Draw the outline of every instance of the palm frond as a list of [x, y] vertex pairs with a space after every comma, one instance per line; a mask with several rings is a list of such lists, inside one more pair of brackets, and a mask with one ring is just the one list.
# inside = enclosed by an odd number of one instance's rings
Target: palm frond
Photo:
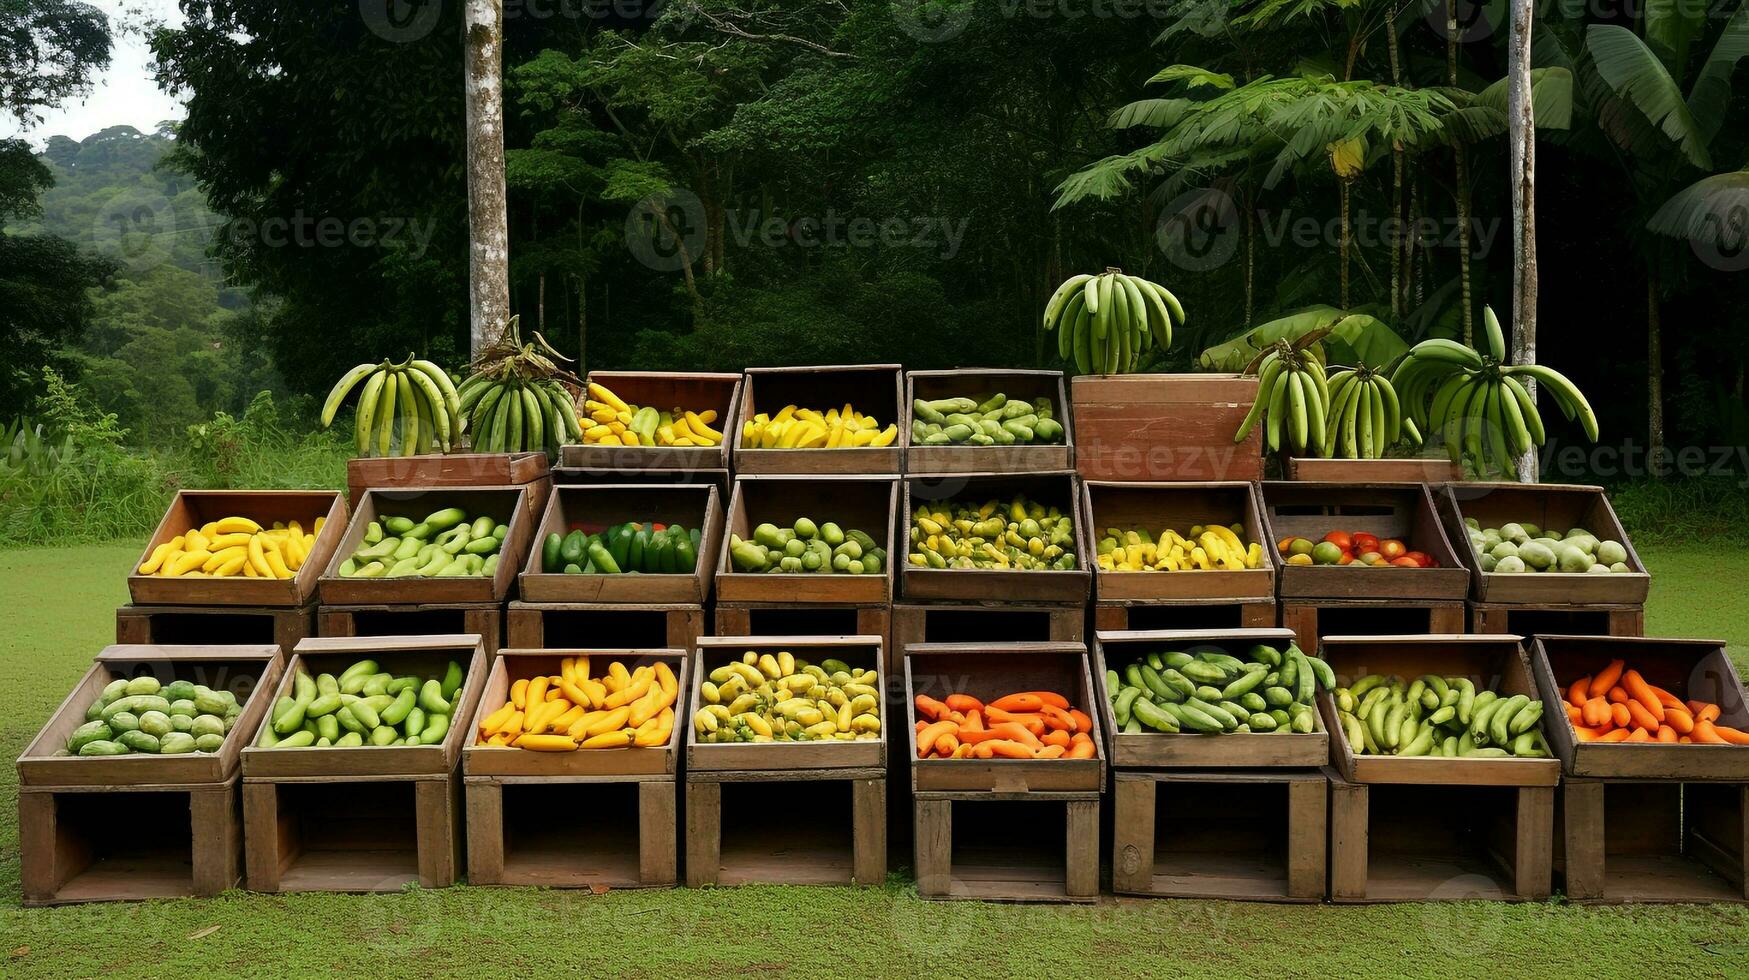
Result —
[[1647, 45], [1673, 77], [1680, 79], [1686, 76], [1689, 51], [1693, 42], [1704, 34], [1708, 20], [1710, 3], [1691, 0], [1645, 0], [1644, 17], [1644, 28]]
[[1177, 98], [1155, 98], [1135, 101], [1112, 112], [1107, 121], [1109, 128], [1120, 129], [1143, 126], [1161, 129], [1167, 129], [1177, 124], [1187, 112], [1199, 103], [1192, 100]]
[[1739, 7], [1726, 24], [1691, 88], [1686, 104], [1697, 131], [1708, 145], [1722, 127], [1732, 99], [1732, 79], [1739, 62], [1749, 54], [1749, 3]]
[[1647, 229], [1657, 234], [1734, 249], [1749, 247], [1749, 227], [1745, 227], [1745, 216], [1749, 214], [1749, 168], [1706, 177], [1680, 190], [1659, 207], [1647, 222]]
[[1146, 85], [1163, 84], [1176, 81], [1184, 81], [1187, 88], [1209, 87], [1226, 90], [1234, 89], [1234, 80], [1230, 74], [1214, 72], [1197, 66], [1176, 64], [1164, 68], [1148, 79]]
[[1090, 199], [1109, 200], [1134, 191], [1132, 176], [1153, 173], [1165, 158], [1164, 144], [1156, 143], [1126, 154], [1109, 156], [1093, 163], [1068, 176], [1054, 190], [1056, 199], [1052, 206], [1053, 211], [1074, 203]]
[[1628, 29], [1616, 25], [1594, 24], [1587, 29], [1587, 49], [1599, 74], [1613, 92], [1640, 112], [1678, 146], [1685, 157], [1698, 168], [1710, 169], [1711, 161], [1704, 136], [1699, 130], [1676, 84], [1657, 57], [1638, 36]]

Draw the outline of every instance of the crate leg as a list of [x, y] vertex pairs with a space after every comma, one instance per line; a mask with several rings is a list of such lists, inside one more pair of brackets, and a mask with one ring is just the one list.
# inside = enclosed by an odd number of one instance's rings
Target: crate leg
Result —
[[349, 612], [320, 609], [317, 615], [317, 625], [318, 635], [322, 637], [351, 637], [356, 635], [354, 616]]
[[204, 897], [214, 896], [238, 884], [241, 847], [240, 817], [236, 791], [236, 780], [218, 786], [190, 791], [191, 823], [195, 829], [192, 853], [193, 894]]
[[1276, 610], [1272, 603], [1242, 603], [1241, 608], [1241, 622], [1243, 628], [1269, 628], [1274, 626], [1276, 622]]
[[1288, 783], [1287, 895], [1291, 898], [1320, 898], [1325, 894], [1328, 838], [1327, 822], [1328, 802], [1328, 780], [1318, 779], [1298, 780]]
[[886, 875], [886, 779], [853, 779], [852, 787], [853, 854], [852, 861], [854, 883], [861, 886], [877, 887], [884, 883]]
[[461, 804], [458, 781], [453, 775], [439, 779], [423, 779], [416, 782], [415, 791], [420, 885], [427, 888], [447, 887], [455, 883], [462, 864], [462, 846], [458, 814]]
[[1156, 783], [1152, 779], [1118, 776], [1113, 779], [1113, 825], [1112, 890], [1117, 893], [1144, 894], [1151, 891], [1155, 859]]
[[722, 636], [744, 636], [751, 634], [751, 617], [749, 608], [726, 607], [719, 605], [715, 611], [715, 634]]
[[151, 616], [136, 613], [131, 606], [118, 607], [116, 614], [116, 643], [121, 644], [148, 644], [152, 643]]
[[313, 617], [311, 608], [279, 611], [273, 614], [273, 626], [274, 640], [288, 658], [300, 640], [309, 637]]
[[641, 782], [639, 787], [640, 861], [640, 883], [647, 886], [666, 886], [676, 884], [678, 859], [676, 832], [676, 783], [671, 780]]
[[1623, 609], [1611, 610], [1608, 614], [1608, 635], [1618, 637], [1644, 637], [1644, 607], [1637, 607], [1632, 609]]
[[545, 649], [544, 613], [539, 609], [515, 608], [508, 609], [506, 622], [508, 647], [512, 649]]
[[465, 787], [467, 851], [467, 878], [471, 885], [497, 885], [503, 883], [504, 854], [505, 839], [503, 829], [502, 785], [494, 782], [469, 782]]
[[50, 792], [23, 790], [19, 792], [20, 849], [23, 899], [27, 904], [46, 902], [52, 899], [66, 879], [71, 866], [79, 861], [79, 856], [63, 852], [57, 841], [57, 806], [55, 794]]
[[1564, 890], [1567, 897], [1574, 900], [1597, 899], [1603, 897], [1604, 875], [1606, 871], [1604, 785], [1601, 781], [1566, 778], [1562, 785], [1564, 821], [1563, 833], [1564, 855]]
[[1474, 605], [1472, 609], [1472, 632], [1479, 634], [1502, 634], [1508, 632], [1507, 613], [1503, 608]]
[[1330, 868], [1329, 883], [1330, 895], [1333, 900], [1364, 899], [1367, 891], [1368, 869], [1368, 786], [1333, 779], [1330, 783]]
[[1079, 606], [1049, 610], [1049, 636], [1052, 641], [1065, 642], [1083, 642], [1086, 634], [1086, 620], [1085, 609]]
[[1283, 604], [1280, 608], [1281, 626], [1294, 632], [1298, 645], [1304, 650], [1315, 650], [1318, 639], [1318, 611], [1316, 606], [1308, 603]]
[[1749, 898], [1749, 784], [1714, 784], [1690, 783], [1683, 786], [1682, 798], [1685, 850], [1698, 861], [1735, 886], [1740, 897]]
[[485, 656], [492, 657], [502, 645], [502, 606], [493, 608], [471, 608], [463, 611], [463, 632], [481, 634]]
[[671, 648], [683, 650], [689, 653], [693, 650], [699, 637], [707, 633], [703, 608], [699, 607], [680, 612], [676, 611], [667, 614], [666, 635], [667, 645]]
[[1067, 801], [1065, 891], [1068, 896], [1077, 898], [1097, 896], [1099, 889], [1099, 801], [1095, 799]]
[[1434, 634], [1462, 634], [1465, 630], [1465, 608], [1462, 602], [1431, 606], [1429, 610], [1429, 633]]
[[721, 784], [716, 782], [690, 782], [687, 789], [686, 814], [686, 883], [689, 888], [715, 884], [719, 878], [721, 867]]
[[244, 827], [249, 844], [246, 849], [246, 884], [249, 890], [260, 892], [278, 892], [280, 887], [280, 872], [286, 858], [282, 851], [285, 836], [280, 825], [277, 784], [269, 782], [244, 782], [243, 790]]
[[1540, 899], [1548, 897], [1552, 890], [1551, 881], [1554, 787], [1519, 787], [1517, 798], [1516, 842], [1514, 852], [1515, 895], [1524, 899]]
[[1096, 630], [1123, 630], [1127, 628], [1128, 622], [1128, 612], [1127, 607], [1103, 604], [1097, 604], [1094, 611], [1094, 624]]
[[919, 895], [938, 897], [949, 895], [951, 887], [952, 802], [948, 800], [918, 800], [915, 805], [915, 852], [914, 861]]

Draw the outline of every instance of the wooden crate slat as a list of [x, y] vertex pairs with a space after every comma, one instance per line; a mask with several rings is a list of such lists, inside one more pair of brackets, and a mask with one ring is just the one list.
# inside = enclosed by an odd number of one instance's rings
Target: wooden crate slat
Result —
[[[966, 900], [1004, 902], [1076, 903], [1097, 901], [1099, 892], [1099, 850], [1100, 798], [1097, 793], [986, 794], [982, 793], [918, 792], [914, 804], [914, 862], [919, 897], [932, 900]], [[1043, 842], [1025, 849], [980, 843], [965, 848], [973, 853], [956, 856], [953, 831], [955, 806], [963, 804], [1019, 811], [1036, 811], [1042, 807], [1061, 808], [1065, 819], [1060, 869], [1051, 844]]]
[[[136, 605], [210, 606], [215, 605], [302, 607], [317, 595], [318, 580], [348, 529], [348, 505], [337, 491], [307, 490], [179, 490], [138, 559], [130, 566], [127, 578], [131, 598]], [[140, 575], [137, 571], [160, 545], [208, 522], [231, 516], [247, 517], [268, 528], [274, 521], [297, 521], [309, 532], [317, 516], [325, 519], [307, 559], [292, 578], [286, 580], [237, 577]]]
[[[1466, 608], [1463, 600], [1365, 599], [1282, 599], [1278, 607], [1280, 625], [1292, 631], [1303, 648], [1308, 651], [1315, 649], [1321, 638], [1338, 633], [1352, 634], [1366, 627], [1376, 628], [1381, 635], [1418, 633], [1429, 635], [1459, 634], [1465, 630]], [[1329, 622], [1332, 617], [1339, 617], [1342, 621], [1336, 625]], [[1363, 622], [1355, 623], [1358, 615]]]
[[[912, 477], [904, 481], [896, 534], [904, 550], [889, 549], [889, 556], [899, 561], [900, 590], [906, 601], [1013, 601], [1086, 603], [1091, 591], [1092, 548], [1084, 522], [1078, 480], [1071, 474], [970, 474], [945, 478]], [[923, 504], [947, 506], [955, 502], [977, 503], [993, 498], [1007, 502], [1018, 493], [1032, 503], [1056, 507], [1073, 522], [1074, 569], [1066, 570], [939, 569], [914, 565], [909, 561], [912, 514]]]
[[[587, 641], [631, 648], [672, 648], [691, 651], [698, 637], [709, 633], [710, 617], [705, 606], [694, 604], [572, 602], [536, 602], [513, 601], [508, 604], [506, 624], [506, 647], [526, 649], [581, 646]], [[587, 624], [575, 630], [561, 628], [566, 618], [574, 616], [588, 620]]]
[[1285, 464], [1286, 479], [1296, 481], [1336, 483], [1416, 483], [1441, 484], [1462, 480], [1461, 469], [1444, 456], [1372, 459], [1328, 459], [1301, 457], [1289, 457]]
[[903, 472], [903, 451], [898, 437], [888, 447], [858, 447], [834, 449], [749, 449], [739, 446], [743, 425], [759, 413], [774, 415], [789, 403], [823, 412], [850, 402], [854, 410], [875, 417], [882, 427], [900, 422], [903, 393], [902, 367], [897, 364], [846, 365], [747, 368], [743, 379], [739, 408], [732, 430], [725, 427], [725, 441], [734, 440], [731, 467], [738, 476], [760, 474], [801, 474], [824, 475], [871, 474], [896, 476]]
[[[474, 486], [431, 489], [368, 489], [356, 505], [352, 522], [318, 579], [320, 599], [323, 606], [433, 603], [502, 602], [506, 598], [526, 557], [536, 517], [530, 513], [529, 487], [508, 486]], [[340, 576], [338, 567], [359, 549], [370, 523], [385, 515], [406, 516], [416, 520], [441, 508], [462, 507], [471, 521], [487, 515], [507, 527], [493, 576], [362, 578]]]
[[[1452, 545], [1426, 484], [1342, 484], [1272, 481], [1262, 483], [1262, 499], [1269, 542], [1267, 550], [1277, 569], [1278, 594], [1283, 603], [1290, 599], [1367, 599], [1460, 600], [1467, 597], [1471, 575]], [[1316, 542], [1334, 530], [1363, 531], [1402, 540], [1410, 551], [1422, 551], [1438, 562], [1438, 568], [1359, 568], [1352, 566], [1304, 566], [1287, 564], [1273, 545], [1288, 537], [1305, 537]]]
[[1188, 374], [1084, 375], [1071, 380], [1071, 396], [1077, 439], [1075, 458], [1078, 472], [1089, 480], [1190, 481], [1255, 481], [1263, 479], [1262, 432], [1256, 429], [1239, 445], [1232, 440], [1256, 396], [1258, 379], [1233, 374]]
[[[1073, 421], [1062, 371], [971, 368], [942, 371], [907, 371], [899, 430], [906, 474], [934, 474], [1007, 472], [1028, 473], [1073, 470]], [[999, 391], [1007, 394], [1010, 400], [1050, 398], [1055, 418], [1065, 428], [1061, 441], [1055, 444], [963, 445], [926, 446], [914, 443], [911, 435], [915, 401], [957, 397], [988, 397]]]
[[[687, 724], [685, 769], [689, 775], [711, 772], [751, 772], [781, 770], [813, 772], [823, 769], [883, 768], [893, 716], [890, 704], [881, 704], [881, 738], [868, 740], [752, 743], [712, 743], [699, 740], [696, 725]], [[873, 668], [877, 673], [876, 691], [885, 691], [887, 682], [882, 651], [884, 640], [879, 636], [797, 636], [787, 637], [721, 636], [700, 638], [694, 656], [687, 719], [696, 718], [702, 702], [701, 685], [713, 670], [748, 651], [763, 653], [791, 652], [798, 659], [817, 664], [828, 656], [841, 659], [852, 667]]]
[[[165, 786], [138, 785], [101, 787], [102, 801], [91, 800], [92, 788], [20, 787], [19, 816], [22, 903], [28, 907], [92, 902], [214, 896], [241, 883], [243, 849], [237, 794], [237, 775], [222, 782], [197, 785]], [[186, 799], [189, 834], [185, 858], [179, 845], [172, 849], [130, 838], [118, 854], [111, 853], [109, 826], [117, 809], [128, 809], [130, 818], [142, 817], [140, 794]], [[89, 812], [100, 805], [105, 809], [99, 818]], [[166, 799], [159, 805], [169, 810], [177, 805]]]
[[570, 444], [560, 448], [562, 466], [627, 477], [613, 482], [637, 482], [639, 472], [654, 469], [689, 471], [728, 470], [731, 445], [739, 439], [738, 414], [742, 374], [730, 373], [615, 371], [591, 371], [585, 380], [602, 384], [627, 403], [666, 412], [676, 407], [697, 413], [713, 409], [719, 414], [711, 426], [724, 434], [723, 443], [710, 447], [661, 447]]
[[219, 633], [237, 640], [271, 642], [287, 653], [301, 640], [315, 633], [316, 604], [312, 602], [300, 607], [225, 605], [215, 606], [147, 605], [128, 604], [118, 607], [116, 613], [116, 638], [118, 644], [137, 644], [172, 643], [189, 638], [208, 638]]
[[[1593, 486], [1505, 483], [1460, 483], [1441, 487], [1440, 507], [1452, 541], [1471, 572], [1473, 599], [1490, 602], [1565, 604], [1644, 604], [1650, 591], [1650, 576], [1602, 488]], [[1630, 572], [1605, 575], [1552, 572], [1502, 574], [1483, 572], [1466, 530], [1465, 517], [1475, 517], [1484, 528], [1528, 519], [1540, 527], [1558, 526], [1564, 531], [1581, 525], [1602, 540], [1615, 540], [1625, 547]]]
[[1264, 549], [1264, 561], [1258, 569], [1169, 572], [1104, 571], [1090, 555], [1089, 566], [1094, 572], [1094, 594], [1099, 601], [1275, 600], [1275, 563], [1269, 556], [1275, 548], [1262, 517], [1260, 498], [1254, 483], [1179, 482], [1158, 483], [1083, 481], [1081, 520], [1085, 527], [1085, 537], [1096, 549], [1105, 529], [1146, 530], [1157, 538], [1166, 527], [1184, 534], [1193, 525], [1243, 523], [1245, 543], [1256, 542]]
[[[587, 487], [559, 487], [552, 494], [531, 537], [527, 555], [518, 578], [520, 596], [524, 601], [678, 603], [702, 603], [710, 598], [718, 551], [724, 544], [722, 502], [714, 485], [660, 487], [626, 484], [610, 484]], [[629, 521], [677, 524], [700, 532], [693, 573], [583, 574], [548, 573], [543, 570], [543, 545], [549, 533], [564, 535], [580, 521], [602, 530]]]
[[[894, 533], [895, 512], [899, 501], [899, 481], [893, 478], [852, 476], [737, 476], [727, 510], [714, 587], [718, 602], [849, 605], [889, 604], [894, 596], [895, 564], [903, 562], [907, 553]], [[886, 548], [888, 559], [880, 574], [804, 573], [748, 573], [735, 570], [729, 540], [731, 535], [752, 541], [753, 528], [764, 521], [786, 528], [803, 516], [818, 522], [834, 521], [844, 530], [859, 529]]]
[[[479, 635], [486, 655], [494, 654], [501, 647], [505, 633], [505, 606], [496, 602], [473, 603], [384, 603], [353, 605], [324, 605], [317, 608], [317, 636], [324, 638], [376, 637], [467, 633]], [[431, 633], [421, 634], [418, 628], [422, 619], [428, 621], [434, 618], [441, 622]], [[365, 629], [370, 625], [380, 625], [382, 629]]]

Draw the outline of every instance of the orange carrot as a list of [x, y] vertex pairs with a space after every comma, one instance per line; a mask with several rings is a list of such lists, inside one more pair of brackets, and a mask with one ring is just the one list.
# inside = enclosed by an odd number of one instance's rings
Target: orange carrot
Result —
[[1036, 713], [1011, 713], [995, 707], [991, 705], [987, 710], [987, 717], [992, 726], [1000, 724], [1017, 724], [1036, 735], [1042, 734], [1046, 727], [1044, 720]]
[[998, 740], [1009, 740], [1017, 742], [1034, 750], [1043, 744], [1035, 733], [1020, 725], [1012, 722], [1005, 722], [991, 727], [991, 731], [998, 735]]
[[952, 758], [958, 759], [971, 757], [973, 752], [974, 746], [962, 743], [953, 753]]
[[1036, 749], [1018, 742], [1007, 740], [999, 739], [979, 744], [979, 749], [989, 751], [993, 757], [1021, 759], [1031, 759], [1036, 757]]
[[1571, 684], [1567, 693], [1567, 699], [1570, 704], [1577, 706], [1583, 706], [1589, 699], [1589, 685], [1592, 679], [1591, 675], [1586, 675], [1576, 680]]
[[1625, 741], [1628, 742], [1650, 742], [1654, 741], [1645, 728], [1635, 728]]
[[1075, 723], [1067, 712], [1047, 704], [1041, 707], [1039, 714], [1047, 727], [1055, 730], [1074, 731]]
[[1692, 743], [1692, 738], [1688, 735], [1682, 735], [1679, 739], [1679, 744], [1688, 744]]
[[918, 733], [916, 737], [919, 757], [927, 757], [938, 739], [954, 732], [957, 726], [952, 721], [938, 721], [926, 727]]
[[954, 733], [948, 732], [939, 736], [933, 744], [933, 750], [938, 756], [950, 757], [958, 750], [960, 743]]
[[1657, 741], [1667, 743], [1676, 743], [1678, 739], [1678, 734], [1676, 730], [1666, 725], [1658, 728], [1656, 734]]
[[1095, 757], [1096, 747], [1090, 738], [1084, 737], [1082, 733], [1077, 733], [1073, 744], [1066, 754], [1066, 758], [1077, 759], [1090, 759]]
[[947, 706], [942, 702], [923, 694], [915, 696], [915, 704], [919, 714], [926, 716], [931, 720], [937, 720], [948, 710]]
[[928, 726], [929, 722], [924, 720], [919, 720], [914, 723], [914, 731], [919, 733]]
[[1070, 732], [1060, 729], [1053, 729], [1045, 734], [1040, 740], [1047, 746], [1060, 746], [1066, 749], [1071, 743]]
[[1614, 659], [1602, 670], [1593, 677], [1588, 687], [1588, 693], [1594, 697], [1604, 694], [1617, 684], [1625, 666], [1624, 661], [1620, 659]]
[[1629, 714], [1633, 724], [1648, 731], [1656, 731], [1660, 726], [1660, 719], [1656, 717], [1638, 700], [1631, 700], [1624, 706]]
[[1662, 722], [1666, 708], [1637, 670], [1626, 670], [1622, 677], [1622, 684], [1632, 698], [1644, 707], [1651, 716]]
[[1689, 700], [1684, 703], [1691, 713], [1698, 715], [1706, 705], [1706, 702], [1695, 700]]
[[1602, 743], [1620, 742], [1625, 741], [1629, 738], [1630, 732], [1624, 728], [1616, 728], [1597, 738], [1596, 741]]
[[1720, 735], [1711, 721], [1697, 718], [1691, 737], [1696, 743], [1711, 744], [1726, 744], [1726, 739]]
[[1684, 702], [1676, 697], [1668, 691], [1655, 685], [1648, 685], [1653, 693], [1666, 708], [1676, 708], [1681, 709], [1685, 708]]
[[[1016, 698], [1037, 699], [1040, 703], [1049, 704], [1058, 708], [1066, 710], [1070, 707], [1069, 701], [1063, 696], [1057, 693], [1048, 691], [1028, 691], [1010, 695], [1007, 697]], [[1007, 699], [999, 699], [997, 705], [1011, 710], [1037, 710], [1024, 708], [1016, 709], [1004, 705], [1000, 702]]]
[[1718, 725], [1713, 725], [1709, 722], [1714, 732], [1727, 743], [1738, 745], [1749, 745], [1749, 733], [1733, 727]]
[[1052, 759], [1062, 757], [1066, 751], [1065, 747], [1055, 744], [1046, 746], [1038, 752], [1036, 758], [1041, 759]]
[[1615, 703], [1610, 705], [1611, 719], [1617, 727], [1628, 727], [1632, 721], [1632, 717], [1625, 703]]
[[1583, 723], [1583, 708], [1567, 702], [1564, 706], [1565, 711], [1570, 722], [1576, 726]]
[[983, 709], [982, 703], [972, 696], [961, 694], [952, 694], [945, 698], [944, 703], [949, 709], [964, 713]]
[[1702, 720], [1710, 722], [1714, 722], [1720, 717], [1721, 711], [1720, 706], [1716, 704], [1707, 703], [1697, 710], [1694, 717], [1697, 723]]
[[965, 723], [961, 725], [962, 732], [967, 731], [982, 731], [985, 727], [982, 715], [979, 710], [972, 710], [967, 713]]
[[989, 747], [994, 740], [982, 742], [974, 746], [972, 750], [972, 757], [979, 759], [988, 759], [993, 758], [993, 750]]
[[1625, 688], [1618, 685], [1611, 688], [1607, 693], [1608, 700], [1613, 704], [1625, 704], [1630, 698]]
[[1685, 735], [1691, 733], [1694, 726], [1694, 717], [1686, 709], [1674, 707], [1666, 707], [1665, 723], [1679, 734]]
[[989, 703], [988, 707], [1012, 713], [1029, 712], [1036, 712], [1046, 703], [1038, 695], [1030, 693], [1016, 693], [1007, 695]]
[[979, 744], [1004, 737], [1001, 733], [989, 728], [975, 730], [963, 728], [956, 735], [962, 744]]
[[1598, 727], [1611, 723], [1611, 713], [1609, 705], [1606, 699], [1602, 697], [1593, 697], [1588, 700], [1583, 708], [1583, 719], [1589, 727]]
[[1601, 727], [1589, 727], [1578, 725], [1573, 725], [1577, 739], [1583, 742], [1600, 741], [1603, 737], [1609, 730]]
[[1093, 726], [1092, 721], [1089, 715], [1079, 709], [1070, 709], [1069, 714], [1075, 725], [1075, 731], [1082, 733], [1090, 733]]

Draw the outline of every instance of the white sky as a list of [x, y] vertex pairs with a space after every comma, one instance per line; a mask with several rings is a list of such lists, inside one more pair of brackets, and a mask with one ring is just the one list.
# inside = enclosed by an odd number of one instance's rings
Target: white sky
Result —
[[175, 27], [184, 20], [174, 0], [86, 0], [109, 15], [114, 41], [111, 66], [99, 77], [88, 98], [68, 102], [44, 114], [44, 122], [24, 132], [12, 116], [0, 116], [0, 138], [22, 135], [39, 148], [53, 135], [63, 135], [79, 140], [110, 126], [126, 124], [148, 133], [163, 119], [181, 119], [185, 113], [179, 101], [160, 91], [148, 66], [152, 55], [141, 32], [136, 29], [143, 18], [159, 19]]

